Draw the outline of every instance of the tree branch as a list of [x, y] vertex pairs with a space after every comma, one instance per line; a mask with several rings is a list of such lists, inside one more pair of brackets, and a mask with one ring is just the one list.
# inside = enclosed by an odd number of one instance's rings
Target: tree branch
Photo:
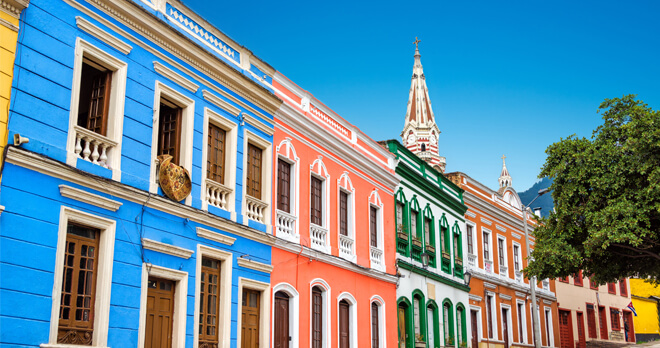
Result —
[[[645, 254], [655, 259], [660, 261], [660, 255], [657, 254], [649, 251], [643, 250], [626, 245], [618, 244], [612, 244], [612, 246], [617, 247], [618, 247], [629, 250], [634, 251], [640, 254]], [[632, 257], [635, 255], [628, 255], [626, 256]]]

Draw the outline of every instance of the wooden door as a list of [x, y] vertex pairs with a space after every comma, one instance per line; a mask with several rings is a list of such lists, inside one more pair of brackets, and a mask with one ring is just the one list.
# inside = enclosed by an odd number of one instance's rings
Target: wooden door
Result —
[[571, 319], [571, 312], [564, 310], [559, 310], [559, 322], [560, 336], [561, 340], [560, 345], [561, 348], [573, 348], [573, 333]]
[[273, 340], [275, 348], [288, 348], [290, 339], [289, 332], [289, 296], [280, 291], [275, 294], [275, 311]]
[[407, 335], [406, 314], [406, 308], [404, 303], [401, 303], [398, 308], [398, 328], [399, 338], [398, 340], [399, 344], [399, 348], [406, 348], [406, 344], [408, 333]]
[[605, 307], [601, 306], [600, 305], [598, 309], [599, 315], [600, 337], [600, 338], [605, 340], [608, 339], [608, 331], [606, 315]]
[[146, 329], [145, 338], [145, 348], [168, 348], [172, 347], [173, 311], [174, 307], [174, 292], [175, 286], [174, 281], [149, 277], [148, 281]]
[[323, 344], [323, 306], [322, 302], [323, 298], [322, 292], [317, 286], [312, 289], [312, 348], [322, 348]]
[[597, 338], [596, 323], [594, 306], [591, 304], [587, 304], [587, 316], [588, 328], [589, 338]]
[[346, 300], [342, 300], [339, 304], [339, 348], [350, 348], [350, 336], [349, 332], [350, 328], [349, 321], [349, 305]]
[[472, 346], [473, 348], [477, 348], [478, 346], [478, 339], [477, 312], [473, 310], [470, 311], [471, 315], [471, 334]]
[[578, 341], [578, 348], [586, 348], [586, 341], [584, 323], [583, 313], [581, 312], [577, 312], [577, 319]]
[[241, 333], [241, 348], [255, 348], [259, 347], [260, 300], [260, 292], [258, 291], [244, 288], [242, 292]]
[[635, 342], [635, 339], [634, 326], [632, 313], [628, 311], [624, 311], [623, 313], [624, 329], [625, 338], [627, 342]]
[[509, 348], [509, 337], [508, 316], [508, 310], [503, 308], [501, 315], [502, 313], [503, 332], [503, 336], [504, 348]]

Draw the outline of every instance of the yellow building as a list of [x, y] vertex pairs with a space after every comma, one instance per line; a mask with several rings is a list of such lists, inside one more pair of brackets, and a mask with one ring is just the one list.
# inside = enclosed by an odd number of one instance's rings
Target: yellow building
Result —
[[660, 339], [660, 324], [659, 320], [660, 296], [660, 287], [656, 286], [641, 279], [630, 279], [630, 283], [632, 302], [637, 314], [634, 318], [635, 335], [638, 342], [654, 340]]
[[4, 148], [7, 143], [7, 132], [10, 96], [13, 74], [13, 68], [16, 51], [19, 25], [19, 19], [21, 12], [29, 5], [29, 0], [0, 0], [0, 153], [4, 153]]

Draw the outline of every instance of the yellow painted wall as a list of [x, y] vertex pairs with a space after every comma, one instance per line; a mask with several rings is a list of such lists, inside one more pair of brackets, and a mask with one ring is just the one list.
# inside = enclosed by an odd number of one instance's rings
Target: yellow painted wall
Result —
[[654, 285], [650, 283], [648, 283], [641, 279], [630, 279], [631, 294], [635, 296], [641, 297], [645, 297], [647, 298], [651, 296], [655, 296], [660, 297], [660, 287]]
[[649, 299], [644, 299], [653, 296], [660, 297], [660, 287], [648, 283], [641, 279], [630, 279], [631, 295], [633, 295], [632, 301], [638, 315], [639, 316], [633, 317], [636, 334], [660, 334], [660, 325], [658, 315], [658, 311], [657, 302]]
[[[18, 34], [14, 29], [4, 25], [3, 21], [0, 21], [0, 155], [4, 150], [5, 145], [7, 142], [7, 128], [9, 109], [9, 105], [14, 63]], [[19, 20], [11, 16], [4, 12], [0, 11], [0, 19], [9, 22], [18, 28]]]

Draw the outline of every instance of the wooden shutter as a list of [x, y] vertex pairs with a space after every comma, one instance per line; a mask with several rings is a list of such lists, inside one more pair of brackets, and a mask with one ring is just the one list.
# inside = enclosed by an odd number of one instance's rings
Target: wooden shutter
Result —
[[371, 243], [370, 243], [372, 247], [378, 247], [378, 227], [377, 214], [377, 210], [374, 206], [370, 206], [370, 237]]
[[431, 245], [431, 220], [425, 217], [424, 220], [424, 233], [425, 241], [426, 245]]
[[372, 348], [379, 348], [379, 323], [378, 306], [376, 303], [372, 303], [371, 308], [371, 322], [372, 330], [371, 334], [372, 340]]
[[262, 181], [261, 183], [262, 169], [262, 150], [256, 146], [248, 143], [248, 148], [247, 155], [248, 153], [247, 164], [247, 194], [257, 199], [261, 199], [261, 189]]
[[345, 191], [340, 191], [340, 234], [348, 237], [348, 195]]
[[94, 320], [95, 293], [98, 263], [98, 241], [100, 234], [99, 230], [72, 224], [68, 224], [65, 248], [63, 278], [61, 296], [60, 311], [58, 327], [58, 343], [69, 344], [77, 343], [91, 345], [92, 341]]
[[172, 162], [181, 166], [180, 159], [181, 117], [181, 108], [174, 106], [174, 104], [163, 99], [160, 104], [159, 118], [158, 151], [157, 155], [167, 154], [173, 157]]
[[310, 214], [311, 222], [317, 225], [322, 226], [323, 217], [322, 212], [322, 181], [312, 175], [311, 180], [310, 191], [311, 197], [311, 201]]
[[518, 247], [514, 245], [513, 247], [514, 257], [514, 270], [516, 271], [520, 271], [519, 258], [518, 260], [519, 251], [519, 247]]
[[474, 254], [472, 237], [473, 233], [472, 228], [472, 226], [468, 225], [466, 226], [467, 234], [467, 239], [468, 253], [473, 254]]
[[490, 260], [490, 258], [489, 251], [490, 253], [489, 246], [489, 236], [487, 233], [483, 233], [483, 237], [484, 253], [484, 260]]
[[175, 285], [173, 281], [169, 280], [150, 277], [148, 280], [147, 305], [145, 336], [145, 343], [144, 348], [155, 348], [172, 347], [173, 313], [174, 315], [174, 297]]
[[312, 348], [322, 348], [323, 331], [322, 326], [323, 319], [322, 316], [323, 315], [322, 308], [322, 291], [317, 287], [312, 288]]
[[505, 265], [504, 244], [504, 240], [500, 239], [498, 239], [498, 248], [499, 264], [500, 266], [504, 266]]
[[275, 348], [289, 348], [289, 296], [282, 291], [278, 291], [275, 295], [275, 301], [274, 327], [273, 340]]
[[487, 313], [487, 320], [488, 338], [493, 338], [492, 314], [492, 298], [491, 296], [487, 296], [487, 309], [486, 307]]
[[595, 315], [595, 310], [593, 304], [587, 304], [587, 316], [588, 330], [589, 338], [597, 338], [596, 322]]
[[224, 185], [225, 162], [226, 152], [226, 131], [213, 124], [209, 123], [208, 134], [207, 159], [207, 178]]
[[291, 166], [289, 163], [282, 160], [278, 160], [278, 167], [277, 178], [278, 182], [277, 189], [277, 209], [290, 214], [290, 174]]
[[339, 348], [350, 348], [350, 340], [349, 305], [346, 300], [342, 300], [339, 304]]
[[605, 340], [608, 339], [608, 329], [606, 320], [606, 316], [605, 307], [599, 307], [599, 314], [600, 334], [600, 338]]
[[207, 258], [202, 258], [202, 263], [200, 285], [200, 300], [199, 341], [200, 345], [205, 344], [211, 347], [217, 347], [219, 340], [219, 293], [220, 271], [220, 261]]
[[407, 335], [406, 314], [406, 309], [405, 304], [401, 303], [398, 308], [398, 339], [399, 343], [398, 348], [405, 348], [408, 334]]
[[106, 136], [107, 134], [107, 124], [111, 86], [112, 72], [90, 61], [83, 62], [81, 76], [80, 93], [79, 98], [78, 125], [97, 133]]

